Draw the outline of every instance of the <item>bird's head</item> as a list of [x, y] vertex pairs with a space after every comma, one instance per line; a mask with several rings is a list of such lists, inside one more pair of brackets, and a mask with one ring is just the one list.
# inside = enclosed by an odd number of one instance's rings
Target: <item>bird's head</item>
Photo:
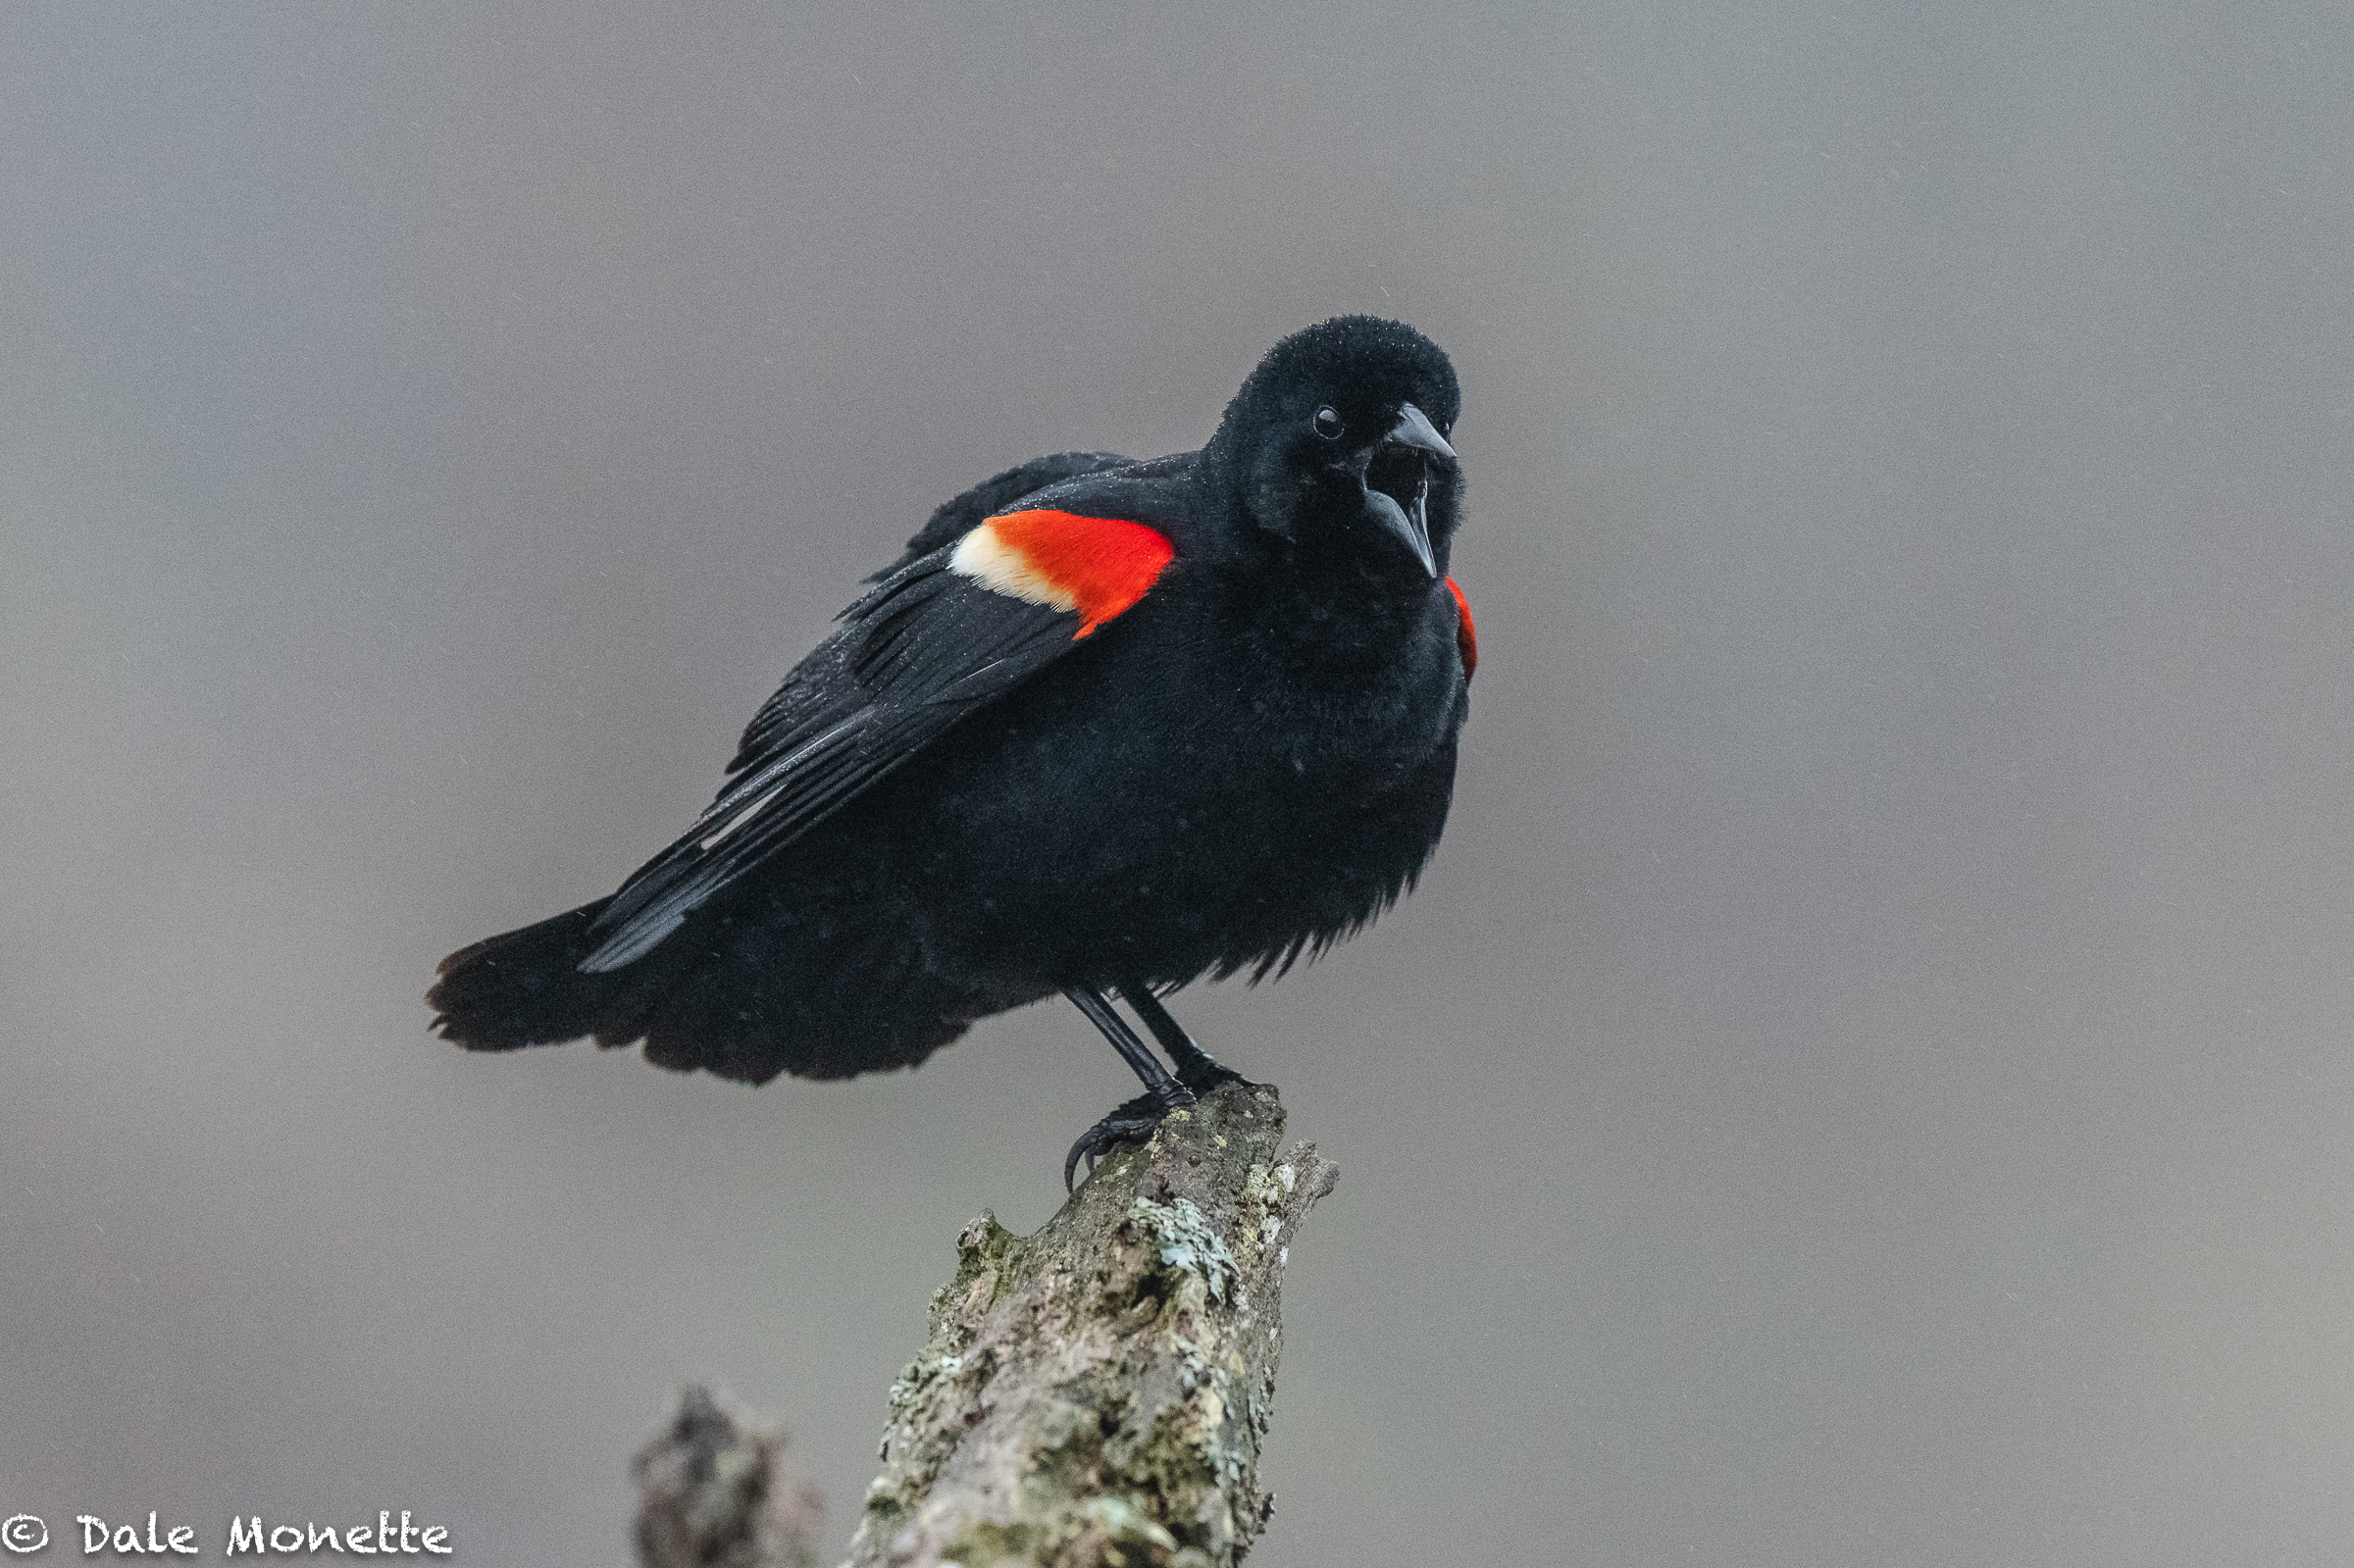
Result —
[[1220, 478], [1251, 524], [1320, 560], [1427, 582], [1442, 575], [1457, 519], [1461, 475], [1449, 436], [1460, 405], [1456, 376], [1446, 353], [1409, 327], [1369, 316], [1339, 317], [1286, 337], [1270, 350], [1229, 406], [1208, 450]]

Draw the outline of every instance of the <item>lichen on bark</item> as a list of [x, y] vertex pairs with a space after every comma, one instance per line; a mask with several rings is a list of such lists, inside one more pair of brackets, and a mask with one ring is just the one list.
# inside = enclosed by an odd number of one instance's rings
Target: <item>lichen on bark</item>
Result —
[[845, 1568], [976, 1568], [1005, 1562], [1071, 1568], [1227, 1568], [1249, 1549], [1273, 1508], [1256, 1481], [1280, 1351], [1279, 1285], [1296, 1226], [1338, 1177], [1310, 1146], [1280, 1150], [1284, 1112], [1272, 1087], [1227, 1085], [1166, 1121], [1146, 1145], [1120, 1150], [1034, 1237], [1016, 1237], [985, 1213], [959, 1234], [957, 1273], [933, 1298], [927, 1343], [893, 1386], [881, 1458]]

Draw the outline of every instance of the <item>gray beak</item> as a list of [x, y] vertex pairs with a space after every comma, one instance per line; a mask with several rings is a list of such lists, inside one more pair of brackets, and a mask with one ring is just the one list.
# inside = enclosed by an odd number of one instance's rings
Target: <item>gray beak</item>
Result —
[[[1426, 473], [1403, 499], [1369, 483], [1366, 489], [1367, 508], [1371, 515], [1409, 548], [1430, 578], [1437, 578], [1437, 567], [1428, 530], [1426, 507], [1428, 481]], [[1452, 459], [1458, 455], [1415, 404], [1402, 403], [1399, 420], [1374, 452], [1401, 446]]]
[[1401, 416], [1397, 426], [1385, 436], [1385, 441], [1410, 446], [1452, 459], [1458, 455], [1420, 410], [1410, 402], [1401, 404]]

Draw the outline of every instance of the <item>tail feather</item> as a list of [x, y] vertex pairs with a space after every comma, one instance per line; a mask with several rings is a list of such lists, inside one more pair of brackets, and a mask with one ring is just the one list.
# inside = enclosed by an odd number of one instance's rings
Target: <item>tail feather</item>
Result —
[[925, 972], [917, 946], [902, 935], [872, 927], [845, 930], [796, 917], [781, 900], [699, 913], [645, 956], [611, 972], [583, 973], [579, 966], [599, 945], [590, 929], [609, 900], [476, 943], [442, 961], [439, 980], [428, 994], [439, 1035], [469, 1049], [494, 1051], [593, 1037], [603, 1046], [644, 1041], [647, 1060], [677, 1071], [700, 1069], [741, 1082], [763, 1083], [781, 1074], [826, 1079], [913, 1065], [962, 1035], [973, 1020], [1036, 998], [981, 993]]
[[505, 1050], [594, 1036], [616, 1044], [642, 1034], [643, 1011], [664, 978], [654, 972], [670, 967], [651, 961], [607, 974], [583, 974], [578, 965], [597, 945], [588, 930], [608, 900], [601, 900], [535, 925], [485, 939], [450, 955], [439, 965], [439, 979], [426, 998], [436, 1011], [435, 1028], [442, 1037], [474, 1050]]

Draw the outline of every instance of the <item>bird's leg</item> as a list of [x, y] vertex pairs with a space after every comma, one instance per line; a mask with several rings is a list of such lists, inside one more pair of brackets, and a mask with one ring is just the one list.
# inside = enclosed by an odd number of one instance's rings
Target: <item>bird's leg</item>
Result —
[[1199, 1095], [1221, 1084], [1232, 1083], [1249, 1087], [1258, 1087], [1220, 1063], [1197, 1044], [1148, 986], [1133, 981], [1123, 981], [1118, 989], [1175, 1064], [1177, 1081]]
[[1196, 1094], [1169, 1072], [1116, 1012], [1101, 989], [1074, 986], [1063, 992], [1088, 1017], [1134, 1071], [1145, 1086], [1145, 1093], [1118, 1106], [1090, 1129], [1069, 1150], [1065, 1164], [1066, 1192], [1071, 1189], [1074, 1170], [1084, 1156], [1092, 1176], [1097, 1159], [1118, 1143], [1144, 1140], [1171, 1111], [1195, 1103]]

